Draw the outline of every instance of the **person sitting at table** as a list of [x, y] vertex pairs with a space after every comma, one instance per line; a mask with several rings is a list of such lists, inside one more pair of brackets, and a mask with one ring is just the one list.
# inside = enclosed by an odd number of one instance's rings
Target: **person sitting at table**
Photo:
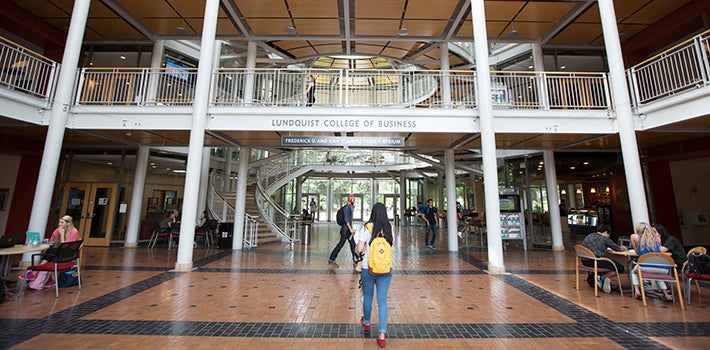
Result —
[[[598, 259], [605, 255], [607, 248], [617, 251], [624, 251], [628, 248], [616, 244], [609, 238], [612, 231], [610, 227], [602, 224], [598, 226], [596, 232], [591, 233], [584, 238], [581, 244], [592, 251]], [[598, 277], [597, 284], [605, 293], [610, 294], [613, 286], [611, 282], [616, 276], [616, 272], [611, 262], [603, 260], [597, 262], [597, 267], [610, 270]], [[582, 258], [582, 265], [589, 267], [594, 267], [594, 260]], [[623, 273], [625, 269], [621, 263], [613, 261], [619, 273]]]
[[159, 223], [159, 229], [161, 233], [169, 233], [173, 232], [173, 226], [177, 227], [176, 222], [177, 224], [177, 218], [179, 214], [180, 213], [176, 210], [173, 210], [169, 211], [168, 216]]
[[[60, 218], [58, 222], [58, 226], [53, 232], [49, 240], [45, 239], [44, 242], [49, 242], [53, 246], [45, 251], [42, 257], [43, 259], [39, 265], [52, 261], [57, 254], [59, 247], [62, 243], [77, 241], [79, 238], [78, 230], [73, 226], [73, 218], [67, 215]], [[25, 275], [17, 276], [21, 279], [33, 280], [27, 286], [32, 289], [40, 290], [46, 287], [53, 287], [56, 282], [51, 279], [51, 274], [46, 271], [41, 271], [35, 275], [31, 270], [28, 275], [24, 276]]]
[[687, 254], [683, 246], [679, 240], [675, 237], [671, 235], [668, 231], [663, 225], [657, 223], [651, 225], [654, 233], [657, 233], [660, 238], [662, 252], [671, 252], [671, 256], [673, 260], [678, 267], [682, 267], [687, 260]]
[[[636, 253], [640, 257], [645, 254], [653, 252], [662, 252], [662, 247], [660, 243], [660, 235], [656, 234], [648, 223], [642, 222], [638, 224], [637, 223], [635, 231], [639, 236]], [[641, 295], [639, 287], [638, 269], [641, 268], [642, 273], [653, 273], [668, 274], [668, 268], [662, 268], [646, 267], [639, 264], [636, 264], [632, 270], [632, 283], [634, 291], [633, 297], [637, 299], [641, 299]], [[668, 301], [673, 301], [665, 282], [661, 281], [656, 281], [663, 294], [663, 300]]]

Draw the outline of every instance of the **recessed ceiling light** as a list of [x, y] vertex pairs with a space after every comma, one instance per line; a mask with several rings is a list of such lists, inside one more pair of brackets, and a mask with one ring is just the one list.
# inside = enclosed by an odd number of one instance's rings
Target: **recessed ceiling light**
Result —
[[111, 162], [107, 162], [107, 165], [113, 165], [113, 163]]
[[591, 162], [588, 161], [585, 161], [584, 160], [583, 165], [587, 165]]
[[131, 137], [132, 135], [132, 133], [130, 132], [126, 132], [125, 135], [127, 137]]
[[576, 167], [574, 166], [570, 166], [571, 171], [572, 170], [576, 169]]
[[122, 55], [120, 55], [120, 59], [122, 60], [126, 60], [126, 56]]
[[566, 65], [562, 65], [560, 68], [561, 70], [565, 70], [567, 68]]
[[409, 33], [408, 29], [403, 27], [404, 28], [400, 28], [397, 33], [399, 37], [400, 36], [407, 36]]

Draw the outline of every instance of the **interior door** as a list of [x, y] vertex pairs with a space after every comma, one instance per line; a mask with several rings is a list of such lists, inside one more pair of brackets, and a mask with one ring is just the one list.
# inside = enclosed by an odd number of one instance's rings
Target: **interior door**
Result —
[[390, 220], [394, 220], [395, 216], [395, 214], [398, 214], [399, 196], [400, 195], [389, 194], [385, 194], [383, 195], [384, 199], [384, 204], [386, 208], [388, 217]]
[[74, 224], [78, 231], [80, 238], [84, 239], [84, 245], [89, 246], [109, 246], [114, 221], [113, 219], [115, 211], [117, 199], [117, 184], [87, 183], [78, 184], [74, 183], [70, 183], [65, 185], [62, 203], [61, 215], [68, 215], [72, 216]]

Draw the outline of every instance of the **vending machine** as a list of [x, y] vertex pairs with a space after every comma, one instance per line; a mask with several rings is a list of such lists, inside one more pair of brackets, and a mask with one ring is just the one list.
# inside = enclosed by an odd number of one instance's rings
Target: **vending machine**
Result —
[[524, 214], [522, 210], [522, 199], [517, 188], [500, 188], [499, 191], [500, 213], [501, 235], [502, 240], [515, 240], [519, 239], [523, 241], [524, 251], [527, 251], [527, 247]]

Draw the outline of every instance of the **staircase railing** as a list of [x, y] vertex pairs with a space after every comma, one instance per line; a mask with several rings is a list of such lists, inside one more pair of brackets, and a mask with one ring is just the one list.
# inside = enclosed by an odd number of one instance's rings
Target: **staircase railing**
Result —
[[255, 194], [255, 197], [259, 211], [263, 219], [266, 223], [284, 242], [293, 243], [293, 239], [287, 234], [289, 223], [290, 214], [278, 205], [265, 191], [259, 178], [258, 171], [257, 174], [257, 190]]
[[245, 223], [244, 228], [245, 234], [243, 242], [243, 246], [246, 248], [252, 248], [258, 246], [258, 232], [259, 222], [257, 216], [253, 216], [245, 212]]

